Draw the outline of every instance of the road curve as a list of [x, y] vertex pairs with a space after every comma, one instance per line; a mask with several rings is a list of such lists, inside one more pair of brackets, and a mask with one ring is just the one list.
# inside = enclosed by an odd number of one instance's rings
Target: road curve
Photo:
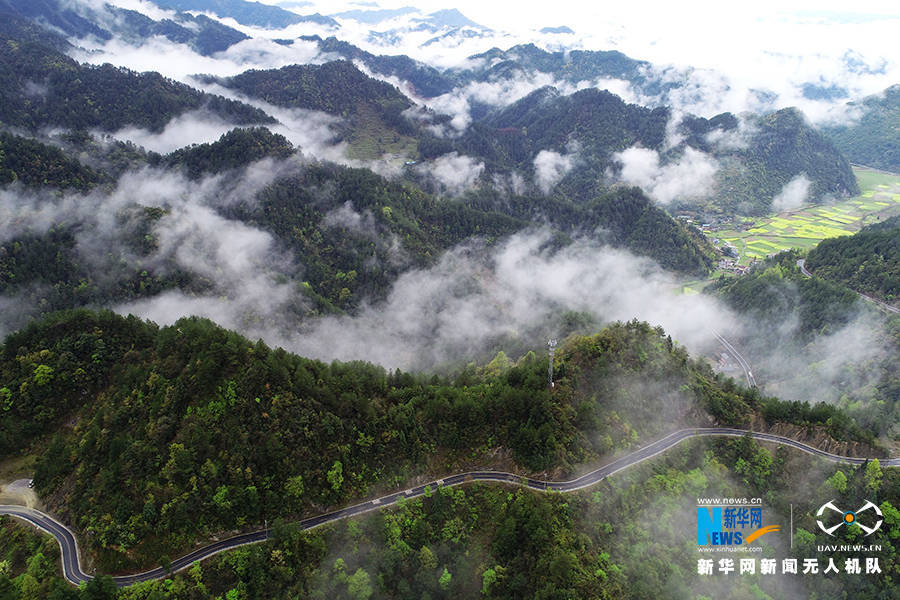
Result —
[[[394, 505], [404, 499], [412, 499], [426, 494], [426, 488], [433, 489], [442, 486], [453, 486], [475, 481], [507, 483], [542, 491], [571, 492], [592, 486], [620, 471], [657, 455], [690, 438], [727, 436], [738, 437], [748, 434], [755, 439], [787, 446], [834, 462], [854, 464], [862, 464], [868, 459], [835, 455], [787, 437], [771, 434], [723, 427], [683, 429], [670, 434], [610, 463], [570, 481], [545, 481], [498, 471], [473, 471], [454, 475], [334, 511], [305, 519], [299, 522], [301, 529], [306, 530], [331, 522]], [[82, 569], [77, 542], [73, 533], [67, 527], [40, 511], [20, 506], [0, 505], [0, 513], [21, 519], [53, 535], [60, 545], [63, 574], [66, 580], [75, 585], [93, 578]], [[169, 571], [174, 573], [223, 551], [269, 539], [268, 529], [239, 535], [207, 545], [172, 561]], [[146, 572], [112, 578], [121, 587], [140, 582], [164, 578], [170, 573], [160, 567]], [[880, 460], [883, 466], [900, 466], [900, 458]]]
[[749, 363], [727, 339], [717, 332], [714, 332], [714, 335], [719, 342], [736, 361], [743, 370], [749, 386], [752, 387], [757, 387], [757, 385]]
[[[891, 313], [900, 314], [900, 309], [885, 303], [879, 300], [857, 291], [856, 293], [865, 300], [870, 302]], [[801, 273], [808, 278], [813, 276], [811, 272], [805, 267], [805, 259], [797, 259], [797, 265], [800, 269]]]

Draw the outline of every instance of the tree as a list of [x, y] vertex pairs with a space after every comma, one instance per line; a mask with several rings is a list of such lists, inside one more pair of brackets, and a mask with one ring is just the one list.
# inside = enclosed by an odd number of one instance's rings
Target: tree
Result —
[[847, 487], [847, 478], [841, 470], [839, 470], [834, 473], [834, 475], [825, 481], [835, 490], [842, 495], [846, 491]]
[[438, 581], [441, 588], [444, 591], [448, 590], [451, 582], [452, 576], [448, 569], [444, 567], [443, 571]]
[[423, 545], [419, 552], [419, 561], [422, 569], [430, 570], [437, 568], [437, 559], [432, 550], [427, 545]]
[[299, 501], [304, 492], [304, 487], [302, 475], [297, 475], [287, 479], [285, 483], [285, 492], [296, 501]]
[[882, 481], [883, 473], [878, 459], [877, 458], [870, 461], [866, 467], [865, 476], [864, 475], [866, 489], [876, 494], [880, 490]]
[[342, 463], [338, 460], [336, 460], [331, 468], [327, 473], [327, 480], [334, 491], [339, 491], [343, 481], [342, 469], [343, 471]]
[[351, 597], [355, 600], [366, 600], [372, 595], [373, 591], [369, 574], [360, 567], [348, 578], [348, 591]]

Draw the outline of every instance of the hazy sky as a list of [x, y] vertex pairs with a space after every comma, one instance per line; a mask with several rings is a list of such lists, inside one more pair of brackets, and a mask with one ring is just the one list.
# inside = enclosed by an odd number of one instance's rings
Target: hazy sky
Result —
[[[455, 7], [473, 20], [494, 29], [514, 32], [530, 28], [567, 25], [605, 48], [612, 44], [637, 58], [717, 68], [737, 62], [750, 62], [762, 52], [773, 52], [833, 55], [851, 48], [865, 56], [879, 56], [899, 61], [897, 33], [900, 28], [900, 3], [888, 0], [853, 2], [826, 0], [779, 1], [763, 0], [739, 4], [707, 0], [691, 0], [675, 2], [551, 2], [530, 0], [508, 1], [459, 0], [455, 2], [437, 0], [397, 1], [385, 0], [377, 3], [383, 8], [413, 5], [428, 10]], [[312, 9], [328, 14], [350, 7], [361, 8], [357, 3], [328, 1], [312, 2]]]

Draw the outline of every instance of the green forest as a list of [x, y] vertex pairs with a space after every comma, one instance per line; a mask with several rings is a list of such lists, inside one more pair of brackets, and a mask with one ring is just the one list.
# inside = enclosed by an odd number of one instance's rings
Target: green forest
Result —
[[824, 240], [815, 248], [810, 251], [806, 263], [807, 268], [818, 276], [828, 280], [841, 283], [854, 290], [891, 303], [900, 299], [900, 215], [866, 227], [854, 235]]
[[[706, 413], [718, 423], [741, 426], [758, 417], [826, 428], [835, 438], [871, 442], [871, 436], [834, 408], [784, 404], [740, 387], [689, 356], [660, 329], [636, 322], [612, 325], [595, 336], [571, 336], [554, 360], [558, 383], [551, 393], [546, 383], [547, 360], [529, 352], [514, 362], [502, 354], [485, 366], [470, 366], [449, 378], [386, 371], [369, 363], [325, 363], [303, 359], [219, 328], [207, 320], [189, 317], [167, 328], [105, 312], [74, 311], [54, 314], [8, 337], [0, 351], [1, 455], [15, 452], [36, 439], [36, 487], [51, 508], [63, 509], [104, 572], [152, 565], [217, 532], [259, 527], [264, 519], [297, 518], [399, 486], [415, 474], [451, 472], [502, 450], [504, 467], [558, 477], [571, 473], [576, 465], [656, 437], [677, 422], [696, 423]], [[653, 389], [654, 403], [633, 402]]]

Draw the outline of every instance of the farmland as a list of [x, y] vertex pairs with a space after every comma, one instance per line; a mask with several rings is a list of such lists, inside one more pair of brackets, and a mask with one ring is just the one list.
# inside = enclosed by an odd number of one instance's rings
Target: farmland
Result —
[[709, 230], [706, 234], [711, 238], [730, 243], [735, 246], [739, 254], [738, 264], [747, 265], [754, 259], [762, 259], [769, 255], [790, 248], [807, 250], [815, 246], [823, 239], [853, 234], [864, 226], [900, 213], [900, 176], [859, 168], [853, 168], [862, 191], [860, 196], [832, 203], [805, 206], [775, 215], [733, 223], [726, 228]]

